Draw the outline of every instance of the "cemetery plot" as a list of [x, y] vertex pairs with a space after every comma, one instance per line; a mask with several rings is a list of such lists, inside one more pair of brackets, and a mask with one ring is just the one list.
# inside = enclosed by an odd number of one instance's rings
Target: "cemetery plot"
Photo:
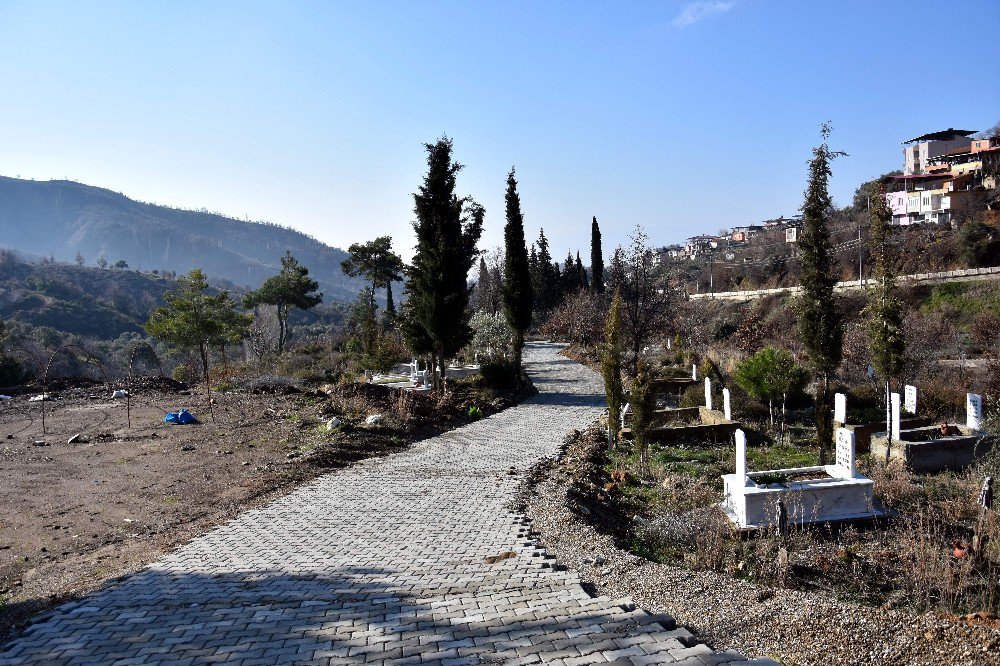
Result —
[[[942, 422], [937, 424], [906, 422], [900, 418], [899, 395], [893, 393], [891, 419], [891, 437], [881, 432], [872, 441], [872, 454], [879, 459], [898, 459], [915, 472], [923, 473], [965, 469], [986, 458], [992, 450], [995, 441], [982, 430], [982, 396], [969, 393], [966, 402], [966, 422], [962, 424]], [[911, 393], [911, 401], [906, 405], [916, 407], [916, 388], [906, 387]]]
[[785, 519], [796, 524], [875, 518], [886, 514], [875, 505], [873, 498], [873, 481], [857, 472], [854, 436], [851, 431], [842, 428], [837, 431], [836, 464], [832, 465], [765, 470], [748, 475], [746, 465], [746, 437], [742, 430], [736, 430], [736, 473], [721, 476], [725, 485], [722, 507], [728, 517], [741, 528], [760, 528], [777, 526], [783, 510], [787, 514]]
[[[728, 388], [722, 390], [723, 405], [721, 410], [712, 408], [715, 400], [711, 378], [705, 377], [702, 381], [685, 378], [661, 378], [653, 380], [653, 387], [657, 394], [658, 404], [677, 405], [679, 394], [696, 386], [704, 386], [703, 406], [687, 407], [666, 406], [655, 411], [653, 426], [649, 434], [650, 441], [663, 444], [712, 442], [716, 443], [729, 441], [741, 424], [731, 419], [730, 393]], [[633, 439], [631, 423], [633, 417], [627, 404], [621, 421], [620, 436], [625, 439]], [[691, 372], [697, 373], [696, 366]]]
[[[890, 601], [919, 611], [934, 608], [966, 613], [981, 610], [1000, 611], [1000, 546], [988, 537], [1000, 534], [1000, 523], [995, 512], [976, 503], [978, 497], [991, 494], [983, 484], [981, 468], [958, 474], [919, 475], [895, 459], [887, 466], [883, 457], [859, 452], [859, 433], [886, 433], [887, 425], [876, 408], [852, 406], [845, 395], [832, 404], [838, 424], [834, 459], [820, 466], [813, 432], [801, 430], [801, 413], [792, 414], [791, 439], [764, 436], [768, 424], [756, 418], [757, 430], [733, 440], [654, 441], [650, 447], [650, 475], [642, 479], [635, 476], [636, 458], [627, 441], [611, 452], [603, 467], [611, 482], [603, 484], [603, 501], [619, 506], [625, 531], [619, 539], [648, 559], [698, 570], [709, 570], [794, 589], [822, 589], [875, 606]], [[891, 416], [904, 440], [934, 425], [932, 419], [919, 414], [918, 393], [912, 389], [901, 392]], [[705, 406], [663, 409], [656, 416], [671, 419], [675, 430], [684, 430], [709, 409]], [[689, 383], [685, 403], [703, 391], [703, 381]], [[712, 393], [713, 405], [719, 405], [719, 393]], [[975, 399], [969, 413], [975, 417]]]

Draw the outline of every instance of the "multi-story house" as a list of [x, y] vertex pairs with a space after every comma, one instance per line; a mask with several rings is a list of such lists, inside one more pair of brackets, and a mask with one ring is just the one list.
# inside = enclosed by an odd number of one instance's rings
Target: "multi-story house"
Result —
[[684, 251], [687, 256], [692, 259], [696, 258], [699, 254], [716, 249], [720, 246], [721, 240], [718, 236], [706, 235], [699, 235], [687, 239], [684, 247]]
[[951, 129], [927, 134], [904, 142], [904, 174], [894, 177], [886, 196], [893, 215], [893, 223], [899, 225], [923, 223], [951, 223], [956, 211], [960, 210], [971, 202], [977, 190], [996, 187], [995, 168], [987, 168], [984, 172], [984, 163], [994, 166], [1000, 155], [1000, 139], [971, 139], [972, 131]]

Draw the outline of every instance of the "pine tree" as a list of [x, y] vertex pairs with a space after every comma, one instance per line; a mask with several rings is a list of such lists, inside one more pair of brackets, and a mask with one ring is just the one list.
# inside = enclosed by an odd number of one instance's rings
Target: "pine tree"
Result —
[[595, 215], [592, 221], [591, 250], [591, 288], [594, 293], [603, 293], [605, 289], [604, 280], [604, 266], [601, 235], [600, 229]]
[[515, 368], [520, 368], [524, 341], [524, 333], [531, 326], [533, 312], [534, 294], [529, 259], [526, 249], [522, 211], [513, 167], [507, 177], [506, 204], [506, 223], [504, 231], [505, 249], [504, 277], [502, 289], [504, 312], [507, 321], [515, 332]]
[[612, 445], [617, 441], [623, 397], [621, 357], [622, 353], [621, 338], [621, 299], [619, 294], [615, 292], [606, 322], [605, 329], [605, 343], [601, 360], [601, 370], [604, 381], [608, 410], [609, 437]]
[[471, 313], [468, 307], [470, 291], [466, 278], [478, 255], [477, 244], [482, 233], [484, 208], [467, 197], [459, 198], [456, 194], [456, 176], [463, 166], [452, 160], [452, 141], [444, 136], [434, 144], [426, 144], [428, 171], [418, 192], [414, 194], [416, 220], [413, 225], [418, 240], [406, 284], [408, 321], [403, 331], [412, 348], [430, 347], [435, 389], [442, 385], [436, 369], [458, 352], [471, 338], [472, 332], [468, 324]]
[[193, 269], [189, 274], [179, 279], [177, 290], [163, 295], [167, 305], [154, 309], [145, 325], [146, 331], [152, 336], [182, 350], [197, 351], [201, 361], [208, 403], [211, 407], [210, 370], [210, 350], [238, 341], [243, 337], [250, 323], [250, 317], [236, 311], [236, 305], [226, 290], [215, 294], [205, 293], [209, 288], [208, 281], [201, 269]]
[[342, 262], [341, 266], [344, 273], [352, 277], [363, 277], [371, 283], [370, 298], [372, 312], [375, 308], [375, 291], [380, 288], [386, 289], [387, 304], [386, 313], [395, 312], [392, 294], [392, 283], [402, 279], [403, 263], [401, 257], [391, 250], [392, 238], [388, 236], [382, 236], [366, 243], [354, 243], [348, 249], [349, 257]]
[[252, 292], [244, 298], [244, 307], [251, 309], [263, 304], [275, 306], [279, 325], [278, 346], [278, 353], [282, 354], [287, 340], [288, 330], [287, 318], [290, 310], [294, 308], [308, 310], [322, 302], [322, 293], [315, 293], [318, 288], [318, 282], [309, 277], [307, 268], [299, 263], [288, 250], [281, 260], [282, 267], [280, 273], [267, 279], [258, 290]]
[[832, 248], [828, 224], [832, 203], [828, 188], [832, 160], [843, 153], [831, 151], [827, 142], [832, 129], [827, 122], [821, 128], [822, 144], [813, 150], [813, 157], [809, 165], [809, 178], [803, 206], [803, 227], [797, 244], [801, 257], [801, 293], [797, 305], [799, 335], [809, 357], [809, 365], [815, 380], [815, 417], [821, 464], [825, 464], [833, 438], [829, 386], [830, 375], [838, 368], [842, 357], [843, 323], [837, 310], [834, 290], [835, 278], [831, 256]]
[[903, 371], [906, 342], [894, 270], [888, 254], [888, 234], [892, 213], [885, 196], [884, 184], [874, 186], [869, 204], [870, 212], [870, 226], [869, 247], [874, 269], [874, 284], [869, 294], [868, 312], [869, 316], [868, 328], [872, 361], [875, 370], [884, 380], [888, 432], [891, 426], [890, 397], [893, 380]]

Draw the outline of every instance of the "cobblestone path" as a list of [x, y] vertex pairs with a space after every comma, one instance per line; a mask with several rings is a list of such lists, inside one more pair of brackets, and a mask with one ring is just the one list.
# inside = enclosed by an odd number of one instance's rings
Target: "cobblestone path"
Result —
[[573, 573], [562, 571], [530, 541], [528, 521], [508, 508], [525, 471], [542, 457], [557, 454], [565, 434], [597, 419], [603, 399], [597, 374], [558, 355], [556, 345], [534, 344], [527, 348], [524, 362], [540, 393], [535, 398], [499, 414], [423, 442], [402, 453], [329, 474], [261, 509], [253, 510], [187, 544], [138, 573], [81, 600], [60, 606], [0, 652], [0, 664], [301, 664], [521, 664], [664, 663], [713, 664], [741, 659], [733, 653], [713, 653], [666, 617], [653, 617], [622, 602], [588, 596]]

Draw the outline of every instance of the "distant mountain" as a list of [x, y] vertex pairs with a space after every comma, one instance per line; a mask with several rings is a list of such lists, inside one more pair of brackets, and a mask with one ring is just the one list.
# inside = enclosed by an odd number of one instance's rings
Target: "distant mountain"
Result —
[[344, 275], [339, 265], [347, 255], [343, 250], [328, 246], [300, 232], [272, 224], [243, 221], [205, 212], [183, 210], [139, 202], [109, 190], [68, 181], [31, 181], [0, 176], [0, 245], [28, 255], [36, 255], [71, 262], [79, 252], [91, 266], [103, 255], [111, 264], [124, 259], [132, 269], [185, 272], [201, 267], [208, 275], [252, 288], [279, 270], [281, 256], [289, 249], [318, 281], [327, 301], [351, 302], [364, 284]]

